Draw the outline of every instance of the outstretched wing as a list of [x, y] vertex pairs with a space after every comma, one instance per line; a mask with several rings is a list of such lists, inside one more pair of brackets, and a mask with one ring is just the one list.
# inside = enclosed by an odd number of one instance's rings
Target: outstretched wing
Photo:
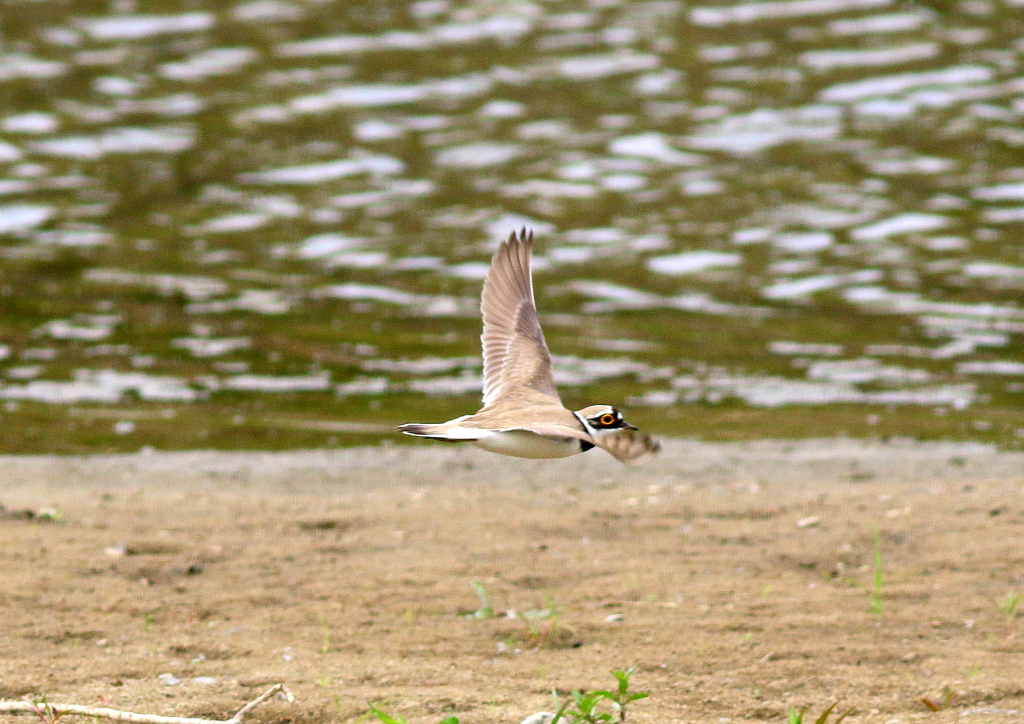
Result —
[[482, 343], [484, 362], [483, 402], [486, 407], [500, 400], [533, 399], [547, 397], [556, 403], [561, 404], [554, 382], [551, 359], [540, 325], [534, 300], [530, 261], [534, 235], [524, 229], [501, 244], [492, 261], [483, 288], [481, 306], [483, 321]]
[[608, 452], [621, 462], [632, 465], [639, 465], [645, 463], [661, 449], [660, 443], [650, 435], [642, 433], [629, 429], [621, 429], [613, 432], [602, 433], [594, 436], [594, 442], [600, 447]]

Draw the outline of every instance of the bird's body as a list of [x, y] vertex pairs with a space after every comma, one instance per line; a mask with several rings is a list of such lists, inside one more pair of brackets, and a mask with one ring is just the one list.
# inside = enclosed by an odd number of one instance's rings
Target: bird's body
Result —
[[584, 451], [585, 441], [572, 438], [564, 438], [538, 434], [529, 430], [514, 429], [499, 431], [486, 431], [474, 441], [476, 446], [491, 452], [515, 457], [545, 459], [568, 457]]
[[618, 411], [607, 405], [594, 405], [575, 412], [564, 407], [554, 384], [551, 359], [540, 325], [534, 300], [530, 267], [533, 237], [524, 230], [501, 244], [493, 259], [484, 284], [482, 299], [484, 372], [483, 407], [476, 413], [438, 424], [407, 423], [398, 428], [407, 434], [453, 442], [470, 442], [485, 450], [505, 455], [528, 458], [561, 458], [584, 452], [596, 446], [601, 447], [623, 462], [639, 462], [657, 452], [659, 444], [648, 435], [642, 435], [624, 421]]

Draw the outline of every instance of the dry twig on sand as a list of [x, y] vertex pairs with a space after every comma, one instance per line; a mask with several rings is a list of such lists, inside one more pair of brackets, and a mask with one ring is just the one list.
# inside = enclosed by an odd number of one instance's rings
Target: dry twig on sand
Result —
[[273, 686], [254, 700], [249, 702], [228, 719], [223, 720], [143, 714], [107, 708], [70, 704], [54, 704], [43, 701], [0, 701], [0, 713], [26, 713], [35, 715], [48, 724], [57, 720], [60, 716], [68, 714], [103, 718], [131, 722], [138, 724], [240, 724], [243, 717], [254, 708], [276, 694], [282, 693], [289, 702], [294, 698], [281, 683]]

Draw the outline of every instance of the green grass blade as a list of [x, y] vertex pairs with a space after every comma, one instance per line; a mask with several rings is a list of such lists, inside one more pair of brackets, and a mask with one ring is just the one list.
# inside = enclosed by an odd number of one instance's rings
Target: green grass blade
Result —
[[839, 702], [837, 701], [830, 706], [825, 710], [822, 713], [815, 721], [815, 724], [826, 724], [828, 718]]
[[882, 595], [883, 582], [882, 565], [882, 560], [879, 541], [880, 537], [880, 531], [876, 528], [873, 535], [872, 550], [872, 555], [874, 567], [874, 589], [871, 595], [871, 614], [879, 615], [883, 612]]
[[376, 718], [384, 724], [408, 724], [402, 716], [395, 717], [391, 716], [376, 707], [374, 704], [370, 703], [369, 706], [370, 710]]

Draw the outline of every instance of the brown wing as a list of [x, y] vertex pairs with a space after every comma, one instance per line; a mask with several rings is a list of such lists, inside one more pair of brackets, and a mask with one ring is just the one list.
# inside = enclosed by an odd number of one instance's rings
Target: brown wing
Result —
[[605, 433], [595, 436], [594, 442], [623, 463], [637, 465], [645, 463], [659, 451], [661, 447], [660, 443], [650, 435], [627, 429], [621, 429], [614, 432]]
[[503, 398], [537, 398], [537, 392], [561, 404], [554, 382], [550, 355], [540, 325], [534, 300], [530, 262], [533, 243], [532, 233], [524, 229], [518, 234], [514, 233], [500, 246], [493, 259], [483, 288], [481, 306], [483, 321], [482, 343], [484, 362], [483, 400], [485, 408]]

